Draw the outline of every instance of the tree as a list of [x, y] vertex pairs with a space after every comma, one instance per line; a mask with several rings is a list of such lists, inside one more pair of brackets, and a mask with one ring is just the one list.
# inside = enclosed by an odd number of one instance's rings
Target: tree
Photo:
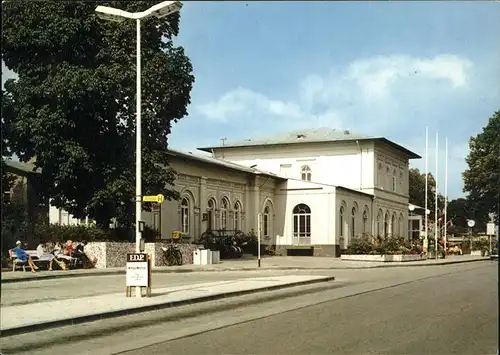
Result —
[[[409, 199], [410, 203], [414, 204], [421, 207], [425, 207], [425, 173], [421, 173], [418, 168], [409, 168]], [[428, 172], [428, 203], [427, 208], [431, 211], [430, 218], [433, 219], [435, 207], [435, 193], [436, 183], [434, 178], [432, 174]], [[438, 207], [439, 211], [442, 211], [444, 207], [444, 196], [438, 193]]]
[[468, 219], [472, 218], [470, 209], [469, 208], [469, 202], [464, 198], [458, 198], [448, 202], [447, 211], [447, 219], [452, 221], [453, 225], [449, 229], [450, 232], [455, 233], [463, 233], [467, 232], [468, 228], [467, 223]]
[[[35, 166], [42, 168], [43, 197], [51, 200], [52, 205], [67, 210], [78, 218], [86, 216], [96, 219], [99, 226], [107, 227], [111, 218], [118, 216], [123, 222], [128, 221], [135, 197], [135, 51], [136, 25], [134, 21], [126, 21], [119, 24], [98, 19], [95, 14], [96, 5], [110, 6], [133, 12], [145, 10], [158, 1], [65, 1], [41, 1], [19, 2], [11, 1], [2, 4], [2, 57], [7, 67], [18, 74], [18, 79], [6, 81], [6, 124], [11, 128], [8, 139], [9, 146], [22, 162], [36, 157]], [[191, 64], [182, 47], [174, 45], [171, 37], [178, 34], [180, 14], [174, 14], [162, 19], [152, 18], [142, 21], [142, 139], [143, 195], [163, 193], [169, 198], [178, 198], [173, 186], [175, 174], [168, 164], [166, 149], [172, 121], [176, 122], [186, 115], [194, 78]]]
[[464, 190], [468, 195], [472, 210], [477, 219], [488, 220], [488, 214], [491, 213], [495, 214], [497, 223], [499, 222], [500, 186], [500, 111], [496, 111], [490, 119], [488, 123], [478, 135], [470, 138], [469, 145], [469, 151], [466, 161], [469, 168], [463, 173], [464, 185]]
[[9, 135], [10, 128], [6, 120], [4, 120], [3, 115], [8, 113], [10, 106], [11, 108], [9, 98], [5, 94], [4, 89], [1, 92], [2, 111], [1, 128], [2, 132], [1, 137], [1, 155], [1, 188], [2, 186], [1, 205], [2, 211], [5, 211], [8, 201], [5, 200], [5, 192], [10, 191], [14, 184], [15, 180], [15, 176], [8, 173], [5, 164], [5, 159], [11, 156], [10, 151], [8, 147], [8, 142], [7, 138]]

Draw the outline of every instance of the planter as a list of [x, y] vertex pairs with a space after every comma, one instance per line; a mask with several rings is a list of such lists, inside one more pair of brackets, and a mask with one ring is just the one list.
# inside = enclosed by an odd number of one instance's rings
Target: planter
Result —
[[403, 262], [416, 261], [425, 260], [426, 258], [425, 256], [417, 255], [409, 254], [411, 255], [353, 255], [341, 254], [341, 260], [355, 261], [378, 262]]
[[[135, 243], [105, 242], [93, 242], [86, 244], [84, 251], [87, 256], [95, 264], [95, 268], [125, 267], [126, 263], [126, 253], [134, 253], [136, 247]], [[167, 266], [167, 264], [161, 247], [166, 247], [168, 243], [162, 243], [145, 243], [145, 253], [146, 253], [152, 256], [153, 267], [158, 266]], [[193, 251], [199, 247], [192, 244], [179, 244], [178, 246], [182, 254], [182, 264], [193, 264]]]
[[482, 252], [479, 250], [473, 250], [470, 255], [473, 256], [482, 256]]

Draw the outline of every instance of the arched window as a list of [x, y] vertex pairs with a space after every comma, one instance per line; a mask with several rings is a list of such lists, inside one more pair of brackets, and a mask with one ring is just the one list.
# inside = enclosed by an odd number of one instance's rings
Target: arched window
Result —
[[239, 201], [236, 201], [234, 205], [234, 229], [236, 230], [240, 230], [241, 228], [240, 222], [241, 218], [241, 205]]
[[214, 198], [211, 198], [208, 202], [207, 212], [208, 216], [208, 230], [213, 230], [215, 227], [215, 216], [216, 202]]
[[368, 233], [368, 209], [366, 205], [363, 212], [362, 220], [363, 218], [363, 232], [364, 234]]
[[293, 230], [294, 244], [311, 244], [311, 210], [308, 205], [302, 204], [298, 204], [293, 210]]
[[404, 229], [403, 231], [404, 223], [404, 217], [402, 213], [401, 213], [399, 217], [399, 229], [398, 227], [399, 232], [399, 236], [402, 237], [404, 236]]
[[305, 165], [301, 167], [301, 179], [304, 181], [311, 181], [311, 176], [312, 172], [309, 166], [307, 165]]
[[186, 197], [182, 199], [181, 204], [181, 231], [184, 235], [189, 233], [190, 220], [189, 213], [189, 201]]
[[386, 213], [384, 219], [384, 236], [387, 237], [389, 233], [389, 213]]
[[226, 230], [227, 230], [227, 220], [229, 204], [228, 200], [224, 197], [221, 202], [221, 229]]
[[377, 217], [377, 236], [382, 236], [382, 230], [383, 216], [383, 212], [380, 208]]
[[393, 213], [391, 221], [390, 232], [390, 234], [394, 236], [396, 235], [398, 230], [397, 231], [396, 221], [397, 221], [396, 217], [396, 213]]
[[353, 207], [351, 211], [351, 237], [354, 237], [355, 235], [355, 230], [356, 218], [356, 214], [357, 212], [356, 207]]
[[270, 232], [269, 231], [269, 223], [270, 219], [269, 208], [267, 205], [264, 210], [263, 217], [263, 236], [265, 237], [269, 237]]
[[339, 212], [339, 236], [342, 237], [344, 236], [344, 214], [345, 210], [344, 206], [341, 206]]

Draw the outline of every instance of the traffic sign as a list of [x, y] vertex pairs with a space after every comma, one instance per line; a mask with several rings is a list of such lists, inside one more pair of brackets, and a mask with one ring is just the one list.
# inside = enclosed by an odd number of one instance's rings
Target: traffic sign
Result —
[[160, 204], [164, 202], [165, 198], [163, 194], [159, 194], [157, 195], [143, 196], [142, 199], [143, 202], [153, 202], [158, 203]]
[[487, 223], [486, 234], [489, 235], [493, 235], [497, 234], [495, 232], [496, 227], [495, 229], [495, 223]]

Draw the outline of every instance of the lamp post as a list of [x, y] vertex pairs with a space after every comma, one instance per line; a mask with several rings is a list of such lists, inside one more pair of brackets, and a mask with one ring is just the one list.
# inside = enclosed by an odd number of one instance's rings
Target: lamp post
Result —
[[[150, 17], [162, 18], [176, 12], [180, 11], [182, 4], [180, 1], [165, 1], [151, 7], [145, 11], [133, 13], [110, 7], [104, 6], [98, 6], [95, 10], [99, 18], [106, 20], [120, 23], [128, 19], [136, 20], [136, 114], [136, 197], [135, 201], [136, 207], [135, 225], [136, 235], [136, 253], [140, 252], [141, 237], [140, 226], [142, 210], [142, 163], [141, 148], [142, 144], [141, 137], [142, 130], [141, 129], [141, 56], [141, 20]], [[136, 297], [142, 297], [142, 293], [140, 287], [136, 287]]]

